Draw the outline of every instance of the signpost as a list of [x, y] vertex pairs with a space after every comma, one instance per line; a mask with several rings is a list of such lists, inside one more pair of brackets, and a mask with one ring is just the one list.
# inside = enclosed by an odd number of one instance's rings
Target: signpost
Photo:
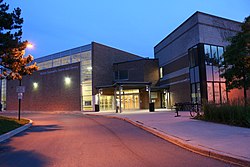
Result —
[[19, 86], [16, 87], [16, 91], [18, 94], [19, 107], [18, 114], [18, 119], [20, 122], [20, 117], [21, 105], [21, 101], [23, 97], [23, 93], [25, 92], [25, 86], [21, 86], [22, 82], [21, 84], [21, 80], [19, 80]]
[[25, 91], [25, 86], [17, 86], [16, 88], [16, 92], [19, 93], [24, 93]]

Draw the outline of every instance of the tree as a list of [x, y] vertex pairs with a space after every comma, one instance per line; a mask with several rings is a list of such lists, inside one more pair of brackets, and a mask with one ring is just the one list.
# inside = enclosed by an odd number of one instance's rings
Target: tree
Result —
[[249, 89], [250, 85], [250, 16], [248, 16], [245, 20], [241, 27], [242, 31], [238, 33], [234, 36], [229, 39], [229, 41], [231, 44], [226, 47], [226, 50], [223, 55], [224, 59], [222, 62], [221, 66], [222, 68], [222, 72], [221, 77], [223, 77], [226, 79], [227, 91], [229, 91], [232, 89], [236, 88], [241, 89], [243, 88], [244, 92], [244, 101], [245, 107], [247, 104], [247, 90]]
[[38, 69], [38, 68], [34, 62], [32, 65], [33, 57], [34, 56], [29, 55], [25, 57], [24, 58], [25, 52], [25, 48], [27, 47], [28, 41], [21, 41], [22, 35], [22, 30], [23, 18], [21, 18], [21, 9], [19, 8], [14, 9], [12, 12], [8, 12], [9, 8], [9, 5], [8, 5], [1, 0], [0, 1], [0, 64], [2, 72], [0, 75], [1, 80], [2, 79], [17, 79], [21, 81], [23, 76], [28, 74], [30, 75], [31, 74]]

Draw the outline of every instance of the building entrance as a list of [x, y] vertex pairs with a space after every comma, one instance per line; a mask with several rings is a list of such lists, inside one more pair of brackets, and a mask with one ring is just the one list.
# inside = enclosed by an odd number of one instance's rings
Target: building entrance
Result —
[[131, 95], [123, 95], [122, 98], [121, 103], [122, 101], [122, 109], [126, 110], [133, 109], [139, 109], [139, 95], [137, 94], [133, 94]]
[[112, 96], [103, 95], [101, 96], [100, 97], [100, 110], [104, 111], [105, 110], [110, 110], [114, 109], [114, 97]]
[[[140, 109], [139, 96], [139, 89], [131, 89], [129, 90], [122, 90], [121, 95], [121, 106], [122, 110], [129, 110]], [[119, 104], [119, 91], [117, 91], [116, 98], [118, 99], [116, 99]]]
[[162, 107], [165, 108], [171, 108], [171, 101], [170, 96], [170, 92], [165, 92], [167, 93], [163, 93], [162, 96]]

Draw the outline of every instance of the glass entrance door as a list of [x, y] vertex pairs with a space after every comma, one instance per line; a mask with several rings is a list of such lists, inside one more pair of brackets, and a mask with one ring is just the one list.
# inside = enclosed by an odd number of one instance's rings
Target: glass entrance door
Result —
[[122, 100], [122, 107], [124, 110], [135, 109], [139, 109], [139, 95], [137, 94], [132, 94], [130, 95], [123, 95]]
[[123, 98], [123, 108], [124, 110], [139, 109], [139, 95], [124, 95]]

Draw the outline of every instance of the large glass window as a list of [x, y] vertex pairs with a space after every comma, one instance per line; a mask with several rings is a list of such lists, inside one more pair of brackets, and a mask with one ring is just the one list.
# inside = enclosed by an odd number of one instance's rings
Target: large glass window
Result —
[[53, 62], [53, 67], [56, 67], [61, 65], [61, 58], [57, 58], [59, 59], [54, 59]]
[[218, 47], [218, 51], [219, 63], [220, 63], [225, 59], [223, 58], [224, 48], [222, 47]]
[[191, 99], [193, 103], [199, 103], [201, 102], [200, 87], [200, 75], [199, 66], [198, 61], [199, 63], [198, 47], [196, 46], [192, 47], [194, 48], [189, 49], [189, 58], [190, 68], [189, 72], [190, 76], [191, 90]]
[[214, 101], [213, 96], [213, 83], [211, 82], [207, 82], [207, 90], [208, 102], [213, 102]]
[[216, 104], [225, 103], [227, 99], [226, 94], [225, 83], [225, 79], [220, 77], [220, 71], [219, 67], [218, 67], [221, 60], [223, 60], [223, 47], [218, 46], [208, 45], [205, 44], [204, 47], [204, 52], [206, 68], [206, 73], [207, 89], [207, 93], [208, 101], [216, 103]]
[[72, 55], [72, 63], [79, 62], [80, 62], [81, 58], [81, 56], [79, 52], [78, 54]]
[[212, 66], [206, 65], [206, 77], [207, 81], [213, 81], [213, 71]]
[[219, 83], [214, 83], [214, 91], [215, 103], [218, 104], [220, 103], [220, 90]]
[[213, 76], [214, 76], [213, 80], [216, 81], [220, 81], [220, 75], [219, 68], [217, 66], [213, 66]]
[[82, 110], [88, 111], [93, 109], [92, 104], [93, 106], [92, 99], [93, 101], [92, 92], [92, 65], [91, 56], [91, 52], [85, 52], [81, 53], [81, 60], [80, 64], [81, 68], [81, 78], [82, 96]]
[[61, 63], [62, 61], [62, 65], [70, 64], [70, 56], [68, 56], [60, 58], [62, 59]]

